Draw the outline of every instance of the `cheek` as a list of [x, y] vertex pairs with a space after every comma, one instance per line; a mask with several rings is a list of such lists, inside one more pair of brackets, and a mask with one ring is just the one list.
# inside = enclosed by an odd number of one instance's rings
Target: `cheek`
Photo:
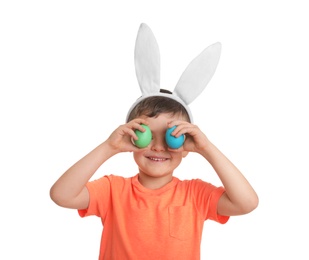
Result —
[[172, 155], [172, 157], [173, 159], [172, 158], [173, 164], [177, 167], [181, 162], [183, 157], [181, 152], [179, 152], [177, 153]]
[[138, 152], [133, 152], [133, 156], [134, 160], [136, 163], [137, 164], [143, 163], [142, 162], [145, 158], [143, 154], [144, 153]]
[[138, 161], [140, 157], [139, 153], [135, 152], [133, 152], [133, 157], [135, 161]]

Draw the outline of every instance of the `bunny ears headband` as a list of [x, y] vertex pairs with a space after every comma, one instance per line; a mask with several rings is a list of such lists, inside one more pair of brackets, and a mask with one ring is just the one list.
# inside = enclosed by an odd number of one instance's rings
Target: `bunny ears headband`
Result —
[[193, 122], [192, 114], [188, 106], [195, 98], [201, 94], [211, 79], [215, 71], [219, 61], [221, 50], [221, 44], [218, 42], [208, 47], [195, 58], [191, 62], [184, 71], [174, 89], [173, 94], [161, 93], [160, 90], [160, 56], [158, 44], [150, 28], [146, 24], [142, 23], [140, 26], [137, 36], [134, 55], [136, 74], [137, 78], [142, 94], [131, 107], [127, 115], [127, 119], [134, 108], [137, 104], [146, 98], [152, 96], [163, 96], [175, 100], [184, 106], [188, 113], [191, 122]]

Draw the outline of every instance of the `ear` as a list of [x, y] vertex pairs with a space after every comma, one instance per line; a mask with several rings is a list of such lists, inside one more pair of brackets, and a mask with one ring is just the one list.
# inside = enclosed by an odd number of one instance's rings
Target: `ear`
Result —
[[190, 153], [187, 151], [183, 151], [182, 153], [182, 157], [184, 158]]
[[215, 71], [219, 61], [221, 50], [221, 44], [218, 42], [208, 47], [194, 59], [191, 62], [181, 76], [173, 92], [182, 99], [187, 105], [191, 103], [196, 97], [200, 95], [207, 85], [211, 79]]
[[155, 93], [160, 91], [160, 57], [159, 48], [156, 40], [150, 28], [146, 24], [142, 23], [140, 26], [137, 36], [135, 47], [135, 55], [134, 53], [136, 75], [142, 94], [146, 94]]

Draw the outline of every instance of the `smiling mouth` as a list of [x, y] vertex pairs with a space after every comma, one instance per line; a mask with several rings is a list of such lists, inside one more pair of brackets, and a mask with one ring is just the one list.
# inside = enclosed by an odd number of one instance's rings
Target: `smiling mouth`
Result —
[[163, 158], [153, 157], [147, 157], [149, 160], [157, 162], [163, 162], [169, 160], [167, 158]]

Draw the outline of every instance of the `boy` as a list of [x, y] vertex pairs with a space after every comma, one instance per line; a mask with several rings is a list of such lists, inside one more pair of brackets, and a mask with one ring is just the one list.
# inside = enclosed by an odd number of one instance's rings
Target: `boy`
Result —
[[[96, 215], [101, 218], [104, 226], [101, 243], [100, 259], [200, 259], [200, 246], [203, 224], [204, 220], [211, 219], [220, 223], [225, 223], [230, 216], [248, 213], [257, 207], [258, 201], [257, 195], [246, 179], [232, 163], [212, 144], [198, 127], [189, 122], [189, 117], [185, 109], [178, 102], [168, 98], [159, 96], [146, 98], [134, 108], [129, 116], [129, 122], [120, 126], [112, 133], [108, 139], [75, 164], [63, 174], [51, 189], [51, 197], [58, 205], [69, 208], [78, 209], [81, 216]], [[216, 187], [200, 180], [181, 181], [173, 176], [173, 172], [189, 152], [196, 152], [205, 158], [212, 166], [221, 180], [224, 187]], [[92, 182], [86, 183], [101, 165], [107, 160], [118, 153], [132, 151], [139, 170], [138, 174], [131, 178], [124, 178], [116, 176], [106, 176]], [[135, 129], [145, 132], [141, 124], [147, 124], [152, 131], [153, 139], [148, 147], [141, 149], [132, 144], [131, 139], [137, 140]], [[178, 149], [170, 149], [165, 142], [164, 137], [166, 129], [178, 125], [173, 133], [176, 137], [185, 134], [186, 139], [182, 147]]]
[[[220, 52], [220, 45], [216, 44], [209, 47], [189, 65], [179, 81], [173, 93], [159, 89], [159, 61], [157, 45], [151, 31], [146, 25], [142, 24], [137, 38], [135, 54], [136, 73], [143, 95], [133, 104], [128, 113], [126, 123], [120, 126], [102, 143], [72, 166], [55, 182], [50, 191], [51, 198], [57, 204], [63, 207], [77, 209], [81, 217], [95, 215], [101, 218], [104, 227], [102, 234], [99, 259], [118, 260], [149, 260], [180, 259], [191, 260], [200, 259], [200, 245], [204, 220], [210, 219], [223, 224], [227, 222], [230, 216], [246, 214], [255, 209], [258, 204], [257, 194], [243, 175], [220, 151], [193, 122], [191, 111], [187, 105], [198, 96], [207, 84], [215, 70]], [[201, 180], [180, 180], [172, 175], [174, 171], [189, 152], [198, 153], [210, 163], [224, 186], [217, 187]], [[133, 152], [134, 159], [138, 167], [138, 173], [130, 178], [108, 175], [90, 182], [89, 180], [101, 165], [111, 157], [122, 152]], [[135, 131], [145, 131], [141, 124], [148, 125], [152, 134], [152, 140], [146, 148], [139, 148], [133, 144], [138, 138]], [[178, 137], [185, 134], [185, 141], [179, 149], [171, 149], [164, 140], [167, 129], [175, 126], [172, 136]]]

